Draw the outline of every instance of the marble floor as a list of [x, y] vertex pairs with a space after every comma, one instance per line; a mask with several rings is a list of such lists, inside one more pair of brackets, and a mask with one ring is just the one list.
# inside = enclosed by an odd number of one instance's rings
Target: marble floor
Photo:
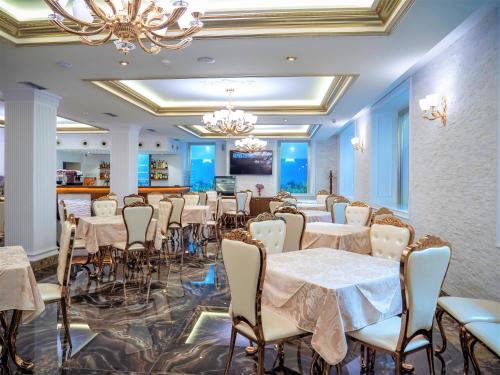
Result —
[[[230, 299], [225, 272], [222, 265], [216, 263], [212, 254], [208, 260], [192, 259], [186, 261], [181, 273], [178, 265], [173, 265], [169, 274], [163, 268], [158, 281], [155, 273], [148, 300], [147, 290], [141, 282], [127, 284], [125, 298], [122, 284], [106, 278], [101, 282], [89, 281], [85, 272], [80, 272], [72, 282], [71, 331], [74, 347], [71, 354], [61, 352], [60, 326], [57, 322], [57, 304], [47, 306], [45, 312], [34, 321], [21, 327], [18, 336], [18, 347], [22, 356], [35, 362], [34, 374], [65, 374], [88, 375], [129, 374], [222, 374], [225, 366], [230, 333], [230, 321], [227, 311]], [[311, 362], [310, 342], [303, 340], [299, 357], [296, 342], [286, 345], [285, 368], [275, 368], [276, 351], [272, 346], [266, 349], [266, 369], [273, 374], [309, 374]], [[446, 320], [450, 343], [444, 357], [447, 374], [461, 374], [462, 359], [454, 325]], [[243, 353], [248, 340], [238, 339], [230, 374], [254, 374], [256, 370], [256, 359]], [[481, 348], [478, 355], [484, 374], [500, 374], [500, 364], [493, 356]], [[358, 355], [359, 348], [352, 343], [343, 367], [343, 374], [360, 374]], [[375, 374], [394, 374], [394, 366], [391, 357], [386, 355], [377, 355]], [[410, 355], [406, 360], [415, 366], [415, 374], [428, 374], [425, 353]], [[38, 280], [46, 282], [55, 281], [55, 268], [37, 274]], [[18, 373], [11, 363], [0, 370], [1, 375]], [[436, 370], [441, 372], [441, 366], [436, 359]], [[436, 342], [441, 342], [436, 334]]]

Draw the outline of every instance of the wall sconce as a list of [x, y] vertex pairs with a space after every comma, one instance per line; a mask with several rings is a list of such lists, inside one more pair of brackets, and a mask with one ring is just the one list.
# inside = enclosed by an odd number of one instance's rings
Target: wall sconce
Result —
[[445, 96], [441, 97], [441, 101], [438, 94], [430, 94], [424, 98], [419, 101], [419, 105], [423, 113], [422, 116], [425, 119], [433, 121], [437, 119], [441, 119], [442, 126], [445, 127], [447, 120], [447, 101]]
[[359, 137], [354, 137], [351, 139], [351, 143], [352, 145], [354, 150], [363, 152], [363, 145]]

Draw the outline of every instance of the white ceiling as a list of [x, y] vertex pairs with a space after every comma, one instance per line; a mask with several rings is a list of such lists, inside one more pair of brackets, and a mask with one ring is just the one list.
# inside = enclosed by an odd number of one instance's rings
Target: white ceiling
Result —
[[[125, 68], [117, 64], [123, 57], [110, 45], [95, 47], [72, 45], [14, 47], [0, 41], [0, 91], [16, 86], [18, 81], [31, 81], [62, 97], [59, 114], [82, 122], [109, 128], [132, 124], [154, 129], [175, 138], [190, 139], [194, 137], [174, 125], [200, 124], [200, 116], [188, 116], [156, 117], [100, 89], [86, 80], [97, 79], [110, 79], [131, 80], [141, 78], [239, 77], [256, 76], [332, 76], [342, 74], [360, 75], [328, 116], [287, 116], [271, 115], [259, 116], [259, 123], [272, 125], [289, 124], [323, 124], [316, 137], [324, 138], [333, 134], [349, 119], [366, 106], [374, 102], [384, 90], [416, 63], [434, 46], [488, 0], [417, 0], [390, 36], [275, 37], [271, 38], [213, 39], [195, 40], [189, 48], [176, 52], [164, 51], [158, 56], [147, 55], [139, 50], [134, 51], [126, 58], [131, 64]], [[211, 56], [217, 60], [213, 65], [196, 62], [199, 56]], [[71, 68], [65, 70], [58, 67], [57, 62], [66, 62], [72, 64]], [[299, 59], [293, 63], [286, 61], [285, 56], [295, 55]], [[102, 114], [110, 111], [120, 117], [113, 118]], [[164, 65], [160, 62], [167, 58], [171, 64]]]

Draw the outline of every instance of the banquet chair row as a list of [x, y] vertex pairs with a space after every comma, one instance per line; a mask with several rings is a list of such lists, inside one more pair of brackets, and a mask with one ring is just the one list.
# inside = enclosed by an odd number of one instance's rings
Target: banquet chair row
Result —
[[[400, 260], [401, 290], [403, 305], [402, 315], [389, 318], [347, 334], [351, 339], [360, 343], [363, 348], [368, 348], [369, 368], [373, 365], [373, 361], [376, 351], [388, 352], [392, 354], [396, 363], [396, 374], [403, 374], [403, 363], [407, 354], [426, 349], [430, 374], [434, 374], [432, 328], [437, 301], [448, 268], [451, 256], [451, 245], [435, 236], [426, 236], [417, 243], [406, 248]], [[222, 251], [230, 287], [232, 328], [230, 346], [225, 371], [225, 375], [229, 372], [237, 334], [241, 335], [257, 344], [258, 362], [258, 374], [264, 374], [264, 354], [266, 345], [277, 343], [281, 365], [283, 360], [283, 342], [309, 335], [310, 333], [299, 329], [291, 322], [262, 305], [262, 291], [266, 269], [266, 256], [273, 251], [267, 250], [265, 244], [250, 233], [242, 230], [236, 230], [227, 234], [222, 242]], [[338, 374], [342, 371], [340, 363], [336, 366]]]

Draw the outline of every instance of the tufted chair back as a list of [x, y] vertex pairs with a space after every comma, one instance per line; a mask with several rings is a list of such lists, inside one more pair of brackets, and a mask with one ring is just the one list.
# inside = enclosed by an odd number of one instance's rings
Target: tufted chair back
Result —
[[168, 198], [172, 203], [172, 209], [169, 222], [169, 226], [173, 224], [180, 226], [182, 226], [182, 216], [185, 204], [185, 200], [184, 197], [174, 196], [170, 196], [172, 197]]
[[67, 220], [62, 223], [61, 229], [60, 242], [59, 240], [60, 245], [58, 259], [57, 276], [59, 285], [65, 287], [69, 285], [70, 269], [72, 261], [72, 256], [76, 229], [74, 225], [71, 220]]
[[293, 251], [302, 249], [301, 244], [307, 221], [305, 215], [301, 212], [291, 207], [281, 207], [275, 212], [275, 216], [280, 217], [284, 219], [286, 223], [286, 234], [283, 249], [284, 252]]
[[250, 204], [252, 197], [253, 194], [251, 190], [246, 190], [247, 196], [247, 198], [245, 204], [245, 213], [246, 215], [250, 215]]
[[231, 296], [231, 310], [232, 318], [238, 321], [242, 318], [241, 320], [248, 322], [251, 326], [256, 326], [261, 324], [260, 317], [261, 298], [264, 281], [266, 265], [266, 252], [262, 243], [251, 239], [249, 233], [241, 230], [228, 233], [222, 241], [221, 245], [224, 263], [227, 275]]
[[284, 202], [288, 202], [291, 203], [296, 206], [297, 204], [297, 198], [291, 197], [286, 197], [282, 198], [283, 203]]
[[216, 191], [212, 190], [206, 192], [207, 196], [207, 200], [210, 201], [216, 201], [218, 197], [218, 195]]
[[156, 192], [152, 192], [154, 193], [148, 193], [147, 196], [147, 203], [154, 206], [154, 207], [159, 205], [159, 202], [164, 198], [163, 194]]
[[208, 197], [206, 192], [199, 192], [199, 205], [205, 206], [206, 204], [207, 206]]
[[166, 235], [168, 231], [168, 227], [173, 207], [173, 205], [170, 199], [166, 198], [159, 201], [158, 206], [158, 219], [162, 234]]
[[123, 201], [125, 206], [137, 202], [144, 203], [144, 197], [136, 194], [132, 194], [124, 197]]
[[236, 193], [236, 210], [239, 214], [241, 212], [245, 213], [246, 211], [246, 203], [248, 199], [248, 197], [247, 192], [243, 191], [244, 192], [240, 192]]
[[252, 238], [263, 243], [267, 254], [282, 253], [286, 236], [286, 223], [283, 218], [279, 218], [269, 213], [263, 213], [248, 222], [247, 226]]
[[394, 216], [391, 216], [375, 222], [370, 229], [370, 238], [372, 253], [373, 256], [383, 258], [399, 261], [405, 248], [413, 242], [414, 236], [414, 230], [412, 226], [403, 222]]
[[346, 223], [351, 225], [360, 226], [366, 226], [370, 224], [371, 220], [371, 208], [363, 202], [354, 202], [346, 207], [345, 211]]
[[318, 192], [316, 196], [316, 200], [318, 204], [325, 204], [326, 200], [326, 198], [330, 196], [329, 192], [325, 190], [322, 190]]
[[270, 211], [273, 215], [277, 209], [281, 206], [282, 206], [284, 202], [280, 200], [273, 200], [269, 202], [269, 205]]
[[195, 194], [191, 193], [189, 194], [184, 194], [183, 196], [185, 201], [185, 205], [188, 206], [195, 206], [199, 204], [200, 198], [199, 194]]
[[106, 217], [115, 216], [117, 209], [117, 201], [113, 199], [108, 199], [108, 197], [102, 197], [97, 199], [92, 202], [92, 212], [94, 216]]
[[142, 202], [136, 202], [123, 207], [122, 214], [127, 232], [127, 247], [135, 244], [139, 244], [146, 247], [147, 233], [148, 228], [154, 213], [154, 209], [153, 207]]
[[403, 312], [402, 321], [406, 322], [405, 333], [405, 338], [409, 339], [416, 333], [423, 330], [428, 331], [432, 330], [434, 316], [437, 302], [448, 268], [451, 256], [451, 245], [437, 237], [428, 235], [406, 250], [402, 261], [404, 273], [401, 278], [404, 280], [403, 291]]

